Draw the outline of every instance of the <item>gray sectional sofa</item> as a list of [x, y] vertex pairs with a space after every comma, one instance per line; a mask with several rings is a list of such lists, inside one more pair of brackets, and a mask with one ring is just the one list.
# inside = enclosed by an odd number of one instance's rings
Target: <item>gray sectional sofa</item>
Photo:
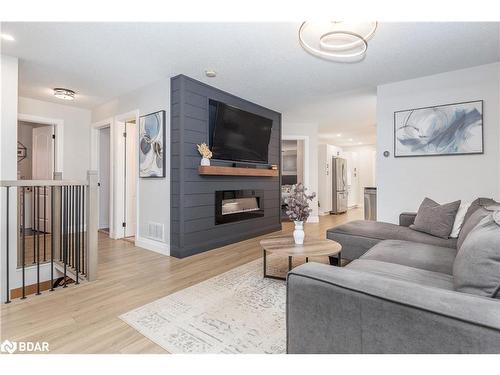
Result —
[[287, 276], [287, 353], [500, 353], [500, 230], [499, 215], [484, 208], [493, 201], [479, 198], [467, 213], [458, 239], [437, 237], [410, 229], [416, 214], [405, 213], [400, 216], [400, 225], [370, 221], [354, 221], [329, 230], [326, 237], [343, 244], [342, 257], [352, 260], [346, 267], [337, 267], [311, 262], [293, 269]]

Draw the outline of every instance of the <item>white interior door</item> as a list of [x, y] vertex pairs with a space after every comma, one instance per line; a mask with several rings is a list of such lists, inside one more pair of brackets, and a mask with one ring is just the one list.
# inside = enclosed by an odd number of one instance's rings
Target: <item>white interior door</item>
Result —
[[126, 150], [125, 181], [126, 186], [125, 197], [125, 221], [126, 225], [125, 230], [125, 237], [135, 236], [136, 232], [136, 201], [137, 165], [137, 141], [136, 143], [137, 128], [135, 122], [125, 122], [126, 132], [125, 146]]
[[[53, 180], [54, 152], [53, 126], [33, 127], [32, 150], [33, 150], [32, 161], [32, 178], [35, 180]], [[51, 214], [50, 188], [46, 188], [40, 187], [35, 193], [38, 201], [32, 210], [36, 210], [36, 215], [33, 220], [33, 229], [39, 231], [50, 232]]]

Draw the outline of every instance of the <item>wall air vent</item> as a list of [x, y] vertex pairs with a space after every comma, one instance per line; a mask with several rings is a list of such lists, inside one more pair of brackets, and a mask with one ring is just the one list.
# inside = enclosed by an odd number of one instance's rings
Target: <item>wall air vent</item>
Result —
[[164, 241], [164, 225], [160, 223], [149, 222], [148, 224], [147, 237], [154, 240], [160, 241]]

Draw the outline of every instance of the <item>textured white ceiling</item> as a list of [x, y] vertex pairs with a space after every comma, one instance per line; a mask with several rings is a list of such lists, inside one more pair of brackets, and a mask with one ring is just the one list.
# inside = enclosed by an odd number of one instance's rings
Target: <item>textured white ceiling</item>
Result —
[[[20, 57], [20, 95], [50, 101], [61, 102], [52, 96], [51, 87], [66, 87], [78, 92], [77, 100], [68, 104], [85, 108], [92, 108], [115, 97], [160, 79], [182, 73], [201, 80], [257, 103], [284, 113], [295, 120], [320, 123], [321, 134], [359, 132], [369, 137], [374, 135], [375, 107], [375, 87], [379, 84], [499, 61], [499, 23], [382, 23], [371, 41], [365, 61], [353, 64], [332, 63], [311, 56], [302, 50], [297, 41], [298, 23], [2, 23], [2, 31], [12, 34], [17, 40], [12, 43], [2, 41], [2, 53]], [[209, 79], [202, 74], [207, 67], [218, 71], [217, 78]]]

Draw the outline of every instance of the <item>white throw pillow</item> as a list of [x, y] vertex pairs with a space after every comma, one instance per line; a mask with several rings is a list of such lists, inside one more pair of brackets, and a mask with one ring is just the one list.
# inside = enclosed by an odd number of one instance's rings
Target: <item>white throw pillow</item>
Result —
[[465, 214], [466, 216], [467, 211], [471, 204], [471, 202], [462, 202], [457, 212], [453, 226], [450, 236], [452, 238], [458, 238], [461, 229], [464, 222]]

